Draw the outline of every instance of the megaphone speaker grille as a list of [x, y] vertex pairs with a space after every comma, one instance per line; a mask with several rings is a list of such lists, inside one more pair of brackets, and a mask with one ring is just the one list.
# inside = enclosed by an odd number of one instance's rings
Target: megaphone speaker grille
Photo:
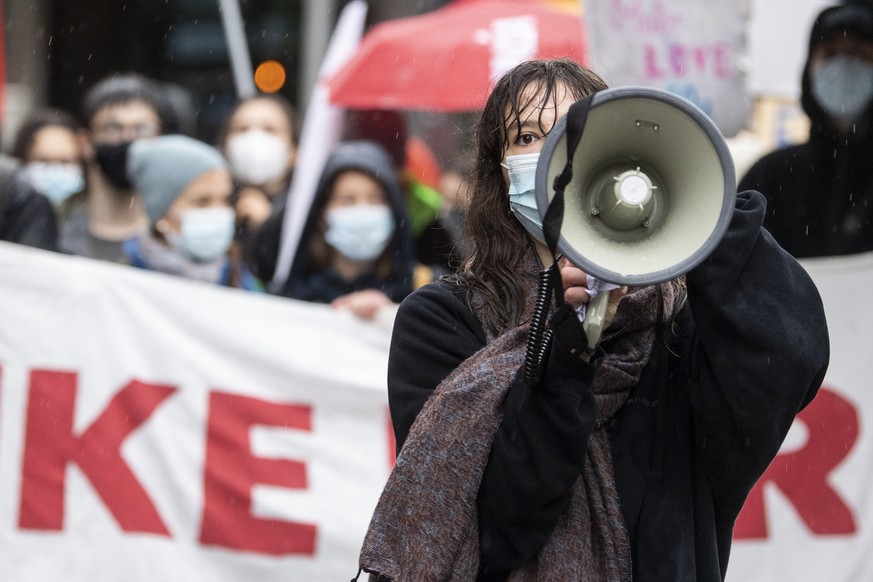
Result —
[[[593, 96], [585, 128], [573, 159], [573, 178], [565, 190], [565, 209], [558, 250], [589, 274], [614, 283], [636, 285], [651, 284], [675, 278], [704, 260], [720, 240], [730, 220], [736, 194], [734, 168], [726, 145], [715, 124], [692, 103], [667, 91], [641, 87], [628, 87], [601, 91]], [[546, 139], [537, 170], [537, 204], [543, 218], [554, 193], [550, 187], [567, 162], [566, 118], [560, 119]]]

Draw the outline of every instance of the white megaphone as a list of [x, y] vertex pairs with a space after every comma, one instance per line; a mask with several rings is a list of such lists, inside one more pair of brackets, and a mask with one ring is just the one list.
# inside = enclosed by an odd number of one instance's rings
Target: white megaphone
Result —
[[[545, 140], [537, 167], [536, 192], [538, 208], [547, 231], [549, 218], [559, 234], [556, 250], [591, 276], [609, 283], [638, 286], [658, 283], [678, 277], [703, 261], [714, 249], [727, 229], [735, 204], [736, 186], [733, 162], [721, 133], [709, 117], [691, 102], [668, 91], [643, 87], [625, 87], [603, 90], [577, 104], [558, 121]], [[596, 320], [606, 309], [605, 292], [599, 305], [590, 305], [585, 328], [594, 347], [602, 331]], [[556, 195], [555, 184], [563, 181], [566, 185], [558, 196], [563, 198], [560, 212], [548, 211]]]

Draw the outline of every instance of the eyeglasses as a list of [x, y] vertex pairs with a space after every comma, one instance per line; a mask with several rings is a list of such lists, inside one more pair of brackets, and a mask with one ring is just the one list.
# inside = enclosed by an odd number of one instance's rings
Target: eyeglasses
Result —
[[117, 142], [128, 141], [143, 138], [149, 138], [159, 136], [160, 129], [156, 124], [152, 123], [124, 124], [116, 122], [107, 122], [95, 128], [94, 137], [96, 141], [107, 142]]

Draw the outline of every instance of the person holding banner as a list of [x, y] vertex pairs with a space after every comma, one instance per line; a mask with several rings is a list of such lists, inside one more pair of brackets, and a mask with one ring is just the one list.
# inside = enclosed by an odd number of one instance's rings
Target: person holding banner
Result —
[[17, 133], [13, 144], [12, 155], [18, 159], [22, 165], [27, 179], [35, 189], [51, 201], [60, 221], [70, 206], [71, 198], [83, 197], [86, 185], [85, 180], [84, 161], [79, 136], [81, 128], [72, 115], [62, 110], [47, 108], [37, 108], [30, 112], [24, 120]]
[[261, 281], [270, 281], [273, 277], [279, 249], [282, 222], [292, 175], [297, 157], [299, 137], [299, 125], [296, 111], [291, 103], [278, 94], [258, 94], [238, 102], [228, 118], [220, 139], [220, 148], [228, 162], [235, 184], [233, 202], [237, 217], [237, 237], [247, 264]]
[[[573, 311], [558, 309], [549, 324], [554, 334], [540, 381], [527, 382], [522, 364], [543, 265], [560, 264], [542, 243], [542, 226], [529, 212], [523, 224], [514, 210], [525, 201], [509, 194], [511, 184], [518, 188], [518, 155], [537, 155], [554, 124], [574, 102], [607, 86], [596, 74], [570, 60], [526, 61], [502, 76], [485, 105], [478, 129], [475, 186], [466, 219], [473, 255], [456, 275], [420, 288], [401, 304], [395, 323], [389, 359], [388, 394], [399, 456], [372, 518], [360, 555], [360, 568], [376, 580], [435, 580], [718, 581], [726, 576], [733, 524], [751, 488], [776, 454], [798, 411], [813, 400], [830, 360], [827, 327], [819, 293], [803, 268], [761, 228], [766, 205], [760, 192], [740, 192], [727, 232], [708, 259], [682, 276], [662, 284], [610, 290], [607, 326], [597, 347], [590, 351], [584, 329]], [[591, 296], [585, 272], [563, 261], [560, 271], [566, 301], [573, 306], [586, 304]]]
[[740, 181], [739, 189], [754, 188], [766, 195], [768, 206], [764, 225], [785, 249], [798, 258], [843, 255], [873, 251], [873, 139], [873, 4], [868, 0], [848, 0], [841, 4], [825, 8], [816, 17], [810, 34], [808, 56], [802, 75], [801, 104], [811, 123], [809, 141], [769, 153], [755, 163]]
[[81, 200], [72, 200], [69, 208], [60, 224], [60, 250], [66, 253], [119, 263], [127, 262], [123, 248], [125, 243], [146, 231], [149, 222], [137, 193], [133, 190], [125, 172], [128, 149], [134, 140], [155, 137], [164, 133], [167, 105], [158, 83], [152, 79], [136, 73], [107, 76], [89, 89], [84, 98], [81, 115], [84, 125], [83, 151], [86, 163], [86, 195]]
[[373, 319], [381, 308], [398, 303], [413, 290], [415, 260], [401, 188], [387, 151], [374, 141], [355, 140], [341, 143], [334, 148], [326, 161], [288, 278], [280, 290], [281, 295], [295, 299], [330, 304], [337, 308], [344, 308], [365, 319]]
[[260, 283], [236, 260], [229, 255], [233, 240], [235, 215], [230, 203], [232, 192], [232, 180], [224, 159], [218, 150], [193, 138], [180, 135], [168, 135], [150, 139], [138, 140], [131, 145], [127, 163], [127, 172], [132, 184], [141, 197], [149, 222], [148, 232], [127, 242], [124, 249], [133, 266], [218, 284], [252, 290], [262, 290]]

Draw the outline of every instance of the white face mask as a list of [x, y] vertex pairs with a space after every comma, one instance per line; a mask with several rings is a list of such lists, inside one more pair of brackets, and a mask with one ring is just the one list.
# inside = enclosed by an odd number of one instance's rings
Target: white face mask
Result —
[[75, 193], [79, 192], [84, 188], [85, 184], [82, 168], [76, 163], [59, 163], [33, 162], [25, 166], [25, 176], [32, 186], [39, 192], [47, 197], [54, 205], [58, 205]]
[[228, 141], [226, 152], [231, 171], [234, 177], [242, 182], [254, 185], [263, 185], [283, 177], [288, 170], [288, 161], [290, 153], [289, 144], [277, 136], [258, 129], [251, 129], [234, 136]]
[[507, 156], [505, 166], [508, 170], [509, 180], [509, 197], [510, 209], [531, 236], [541, 243], [545, 244], [542, 222], [536, 202], [535, 183], [536, 171], [540, 153], [536, 153]]
[[837, 55], [826, 60], [811, 71], [810, 81], [812, 94], [828, 115], [848, 124], [858, 121], [869, 106], [873, 95], [873, 64], [862, 59], [846, 55]]
[[395, 228], [395, 222], [390, 208], [386, 205], [359, 204], [352, 206], [332, 209], [327, 211], [325, 217], [328, 227], [325, 237], [326, 242], [345, 257], [354, 261], [371, 261], [380, 256], [390, 241]]
[[167, 237], [171, 244], [180, 252], [193, 259], [204, 262], [215, 260], [227, 252], [233, 239], [235, 228], [235, 214], [232, 208], [220, 208], [189, 209], [180, 214], [181, 229], [179, 233], [169, 233]]

